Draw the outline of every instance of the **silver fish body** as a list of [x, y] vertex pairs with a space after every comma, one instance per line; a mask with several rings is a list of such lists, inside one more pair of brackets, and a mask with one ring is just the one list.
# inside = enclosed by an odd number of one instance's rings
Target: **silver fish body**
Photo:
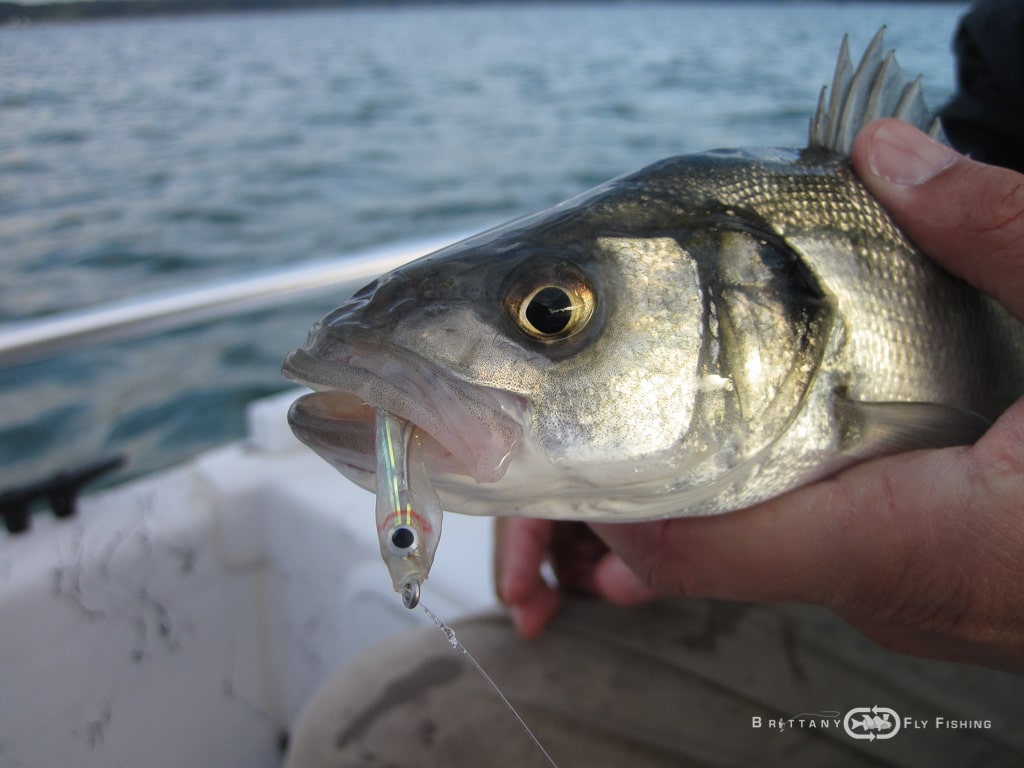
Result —
[[296, 401], [289, 418], [296, 434], [354, 481], [374, 487], [373, 408], [384, 408], [426, 432], [425, 461], [445, 508], [458, 512], [595, 520], [631, 520], [725, 512], [751, 505], [865, 458], [905, 450], [971, 442], [1024, 390], [1024, 330], [999, 305], [941, 270], [919, 253], [856, 178], [841, 147], [812, 146], [804, 150], [721, 151], [668, 159], [553, 207], [443, 249], [378, 279], [313, 327], [307, 345], [288, 354], [284, 375], [318, 390]]

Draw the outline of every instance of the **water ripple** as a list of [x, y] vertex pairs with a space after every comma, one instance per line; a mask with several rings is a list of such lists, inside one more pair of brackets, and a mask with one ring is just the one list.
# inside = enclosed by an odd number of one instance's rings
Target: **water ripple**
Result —
[[[952, 89], [948, 45], [958, 5], [835, 4], [721, 4], [709, 3], [401, 8], [171, 18], [0, 28], [0, 321], [12, 321], [290, 264], [393, 240], [485, 225], [547, 205], [661, 157], [710, 147], [798, 143], [821, 86], [831, 75], [837, 42], [845, 31], [861, 46], [883, 22], [907, 67], [923, 71], [934, 104]], [[0, 485], [118, 449], [132, 453], [132, 472], [161, 465], [240, 433], [245, 400], [283, 386], [277, 364], [330, 301], [126, 345], [83, 352], [65, 360], [0, 373]]]

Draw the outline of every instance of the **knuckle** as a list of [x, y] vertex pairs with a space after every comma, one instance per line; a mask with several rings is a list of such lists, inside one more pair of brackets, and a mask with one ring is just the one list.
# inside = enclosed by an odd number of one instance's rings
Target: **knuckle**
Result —
[[1001, 283], [1005, 283], [1008, 268], [1024, 254], [1024, 176], [1008, 171], [1000, 171], [1012, 175], [1012, 179], [984, 187], [979, 204], [973, 207], [974, 217], [969, 227], [975, 237], [978, 247], [976, 252], [979, 258], [979, 276], [985, 290], [997, 288]]
[[991, 215], [991, 230], [996, 231], [1008, 231], [1015, 235], [1017, 242], [1024, 228], [1024, 176], [1015, 173], [1011, 183], [1004, 187], [997, 187], [992, 189], [987, 196], [986, 203]]

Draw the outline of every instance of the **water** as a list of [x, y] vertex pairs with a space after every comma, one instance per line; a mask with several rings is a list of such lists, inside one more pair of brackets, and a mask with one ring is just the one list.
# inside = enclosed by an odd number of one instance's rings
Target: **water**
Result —
[[[951, 33], [964, 6], [953, 4], [735, 4], [688, 3], [410, 8], [149, 19], [0, 29], [0, 323], [297, 263], [400, 239], [481, 227], [564, 199], [598, 182], [669, 155], [723, 146], [800, 145], [820, 87], [830, 79], [840, 35], [848, 30], [858, 52], [882, 23], [907, 70], [924, 72], [930, 103], [939, 104], [952, 91]], [[335, 303], [332, 298], [140, 341], [81, 351], [61, 359], [0, 371], [0, 487], [103, 454], [126, 452], [129, 473], [148, 471], [242, 434], [245, 402], [286, 386], [278, 369], [286, 350], [302, 342], [309, 325]]]

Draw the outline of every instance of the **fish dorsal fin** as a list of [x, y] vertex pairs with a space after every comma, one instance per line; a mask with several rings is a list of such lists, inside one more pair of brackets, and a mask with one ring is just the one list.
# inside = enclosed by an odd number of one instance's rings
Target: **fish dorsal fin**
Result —
[[883, 26], [875, 35], [855, 69], [849, 51], [848, 36], [844, 36], [840, 50], [830, 92], [828, 87], [822, 88], [816, 112], [810, 123], [808, 148], [825, 150], [849, 156], [854, 138], [859, 130], [870, 121], [883, 117], [896, 117], [911, 123], [941, 141], [946, 141], [937, 117], [933, 117], [924, 100], [921, 90], [921, 76], [912, 79], [898, 66], [893, 50], [882, 56], [884, 29]]

